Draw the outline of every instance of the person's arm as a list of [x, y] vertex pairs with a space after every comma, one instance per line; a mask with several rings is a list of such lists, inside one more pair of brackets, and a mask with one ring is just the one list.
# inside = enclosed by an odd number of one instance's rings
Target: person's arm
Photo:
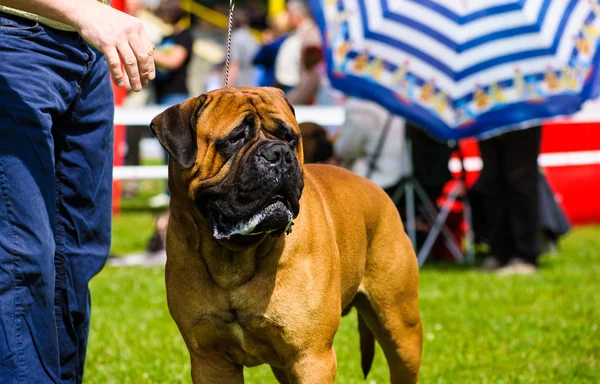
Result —
[[168, 69], [177, 69], [181, 67], [184, 63], [187, 58], [189, 53], [183, 46], [179, 45], [175, 45], [168, 54], [157, 50], [154, 54], [154, 59], [155, 63], [159, 65]]
[[185, 29], [174, 38], [174, 45], [167, 53], [160, 50], [157, 50], [154, 54], [154, 60], [157, 65], [174, 70], [180, 68], [191, 54], [193, 47], [193, 38], [189, 29]]
[[141, 21], [133, 17], [95, 0], [0, 0], [0, 4], [13, 8], [37, 14], [72, 26], [82, 37], [86, 41], [104, 54], [114, 79], [118, 86], [124, 86], [124, 78], [120, 63], [123, 62], [133, 89], [138, 92], [147, 82], [155, 78], [155, 70], [153, 58], [154, 46], [148, 37]]

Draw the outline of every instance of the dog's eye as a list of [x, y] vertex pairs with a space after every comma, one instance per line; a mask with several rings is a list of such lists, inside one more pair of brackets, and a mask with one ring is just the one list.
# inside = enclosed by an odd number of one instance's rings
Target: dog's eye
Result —
[[285, 141], [293, 147], [297, 146], [298, 139], [296, 135], [292, 132], [286, 129], [282, 129], [277, 132], [276, 136], [281, 139]]
[[294, 147], [296, 146], [298, 142], [297, 137], [293, 134], [288, 132], [288, 133], [285, 134], [284, 140], [288, 142], [292, 147]]
[[248, 129], [247, 127], [235, 134], [228, 139], [229, 144], [234, 145], [242, 141], [246, 138]]

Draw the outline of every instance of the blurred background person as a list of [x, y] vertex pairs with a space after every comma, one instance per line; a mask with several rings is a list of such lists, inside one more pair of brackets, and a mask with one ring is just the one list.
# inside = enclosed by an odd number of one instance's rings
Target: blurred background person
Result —
[[[540, 243], [540, 253], [555, 254], [558, 252], [559, 240], [571, 230], [571, 223], [565, 212], [556, 199], [554, 191], [550, 185], [542, 168], [538, 166], [538, 195], [539, 207], [538, 212], [540, 223], [541, 236], [539, 237]], [[487, 256], [491, 255], [490, 248], [490, 229], [486, 215], [486, 195], [481, 190], [481, 184], [488, 180], [479, 178], [469, 191], [469, 199], [472, 209], [472, 223], [475, 236], [475, 241], [481, 253]], [[484, 262], [484, 269], [492, 270], [498, 267], [500, 262], [493, 256]]]
[[501, 274], [528, 274], [537, 272], [540, 250], [541, 221], [539, 211], [539, 191], [538, 156], [540, 152], [541, 134], [541, 126], [535, 126], [530, 128], [508, 132], [486, 140], [478, 141], [483, 167], [477, 185], [486, 217], [491, 254], [483, 263], [482, 270], [495, 270]]
[[311, 18], [311, 15], [305, 3], [297, 0], [290, 0], [287, 5], [287, 10], [289, 17], [289, 22], [291, 33], [282, 44], [277, 55], [275, 66], [275, 73], [276, 85], [287, 93], [297, 86], [301, 83], [301, 73], [303, 69], [302, 60], [304, 51], [309, 48], [316, 48], [321, 49], [321, 42], [320, 31], [318, 27]]
[[[171, 34], [173, 29], [171, 25], [165, 23], [152, 12], [147, 6], [148, 1], [136, 0], [128, 0], [125, 4], [125, 12], [141, 20], [148, 35], [152, 43], [156, 45], [160, 43], [164, 37]], [[140, 140], [144, 137], [150, 137], [149, 132], [144, 127], [134, 126], [130, 126], [126, 128], [126, 135], [127, 151], [125, 157], [125, 165], [132, 166], [138, 166], [141, 164], [140, 159]], [[150, 103], [154, 100], [155, 92], [152, 81], [139, 92], [134, 92], [127, 81], [128, 87], [128, 91], [124, 103], [124, 107], [141, 107]], [[123, 197], [132, 197], [136, 195], [139, 188], [139, 180], [125, 180], [122, 187]]]
[[321, 74], [317, 69], [317, 65], [323, 60], [323, 54], [321, 48], [314, 46], [304, 47], [301, 55], [300, 80], [298, 84], [287, 93], [287, 97], [290, 102], [295, 105], [313, 105], [317, 103], [317, 98], [321, 85]]
[[[164, 37], [158, 45], [154, 56], [157, 72], [156, 78], [154, 82], [157, 105], [169, 106], [180, 103], [190, 98], [187, 82], [188, 74], [188, 68], [192, 53], [193, 39], [190, 29], [183, 27], [181, 21], [186, 13], [181, 7], [179, 0], [164, 0], [158, 7], [154, 13], [166, 24], [172, 26], [172, 33]], [[167, 185], [164, 192], [151, 198], [149, 204], [153, 207], [166, 206], [170, 199]], [[164, 151], [165, 163], [168, 163], [168, 155]]]
[[253, 63], [257, 69], [257, 74], [256, 85], [261, 86], [275, 86], [276, 82], [275, 73], [275, 67], [277, 55], [283, 43], [288, 36], [289, 26], [289, 18], [287, 12], [283, 11], [269, 18], [269, 28], [262, 33], [262, 45], [258, 50], [253, 59]]
[[[250, 23], [250, 27], [260, 31], [264, 30], [268, 28], [268, 24], [267, 15], [268, 14], [267, 7], [270, 0], [245, 0], [241, 5], [248, 18]], [[236, 17], [234, 13], [234, 18]]]
[[157, 77], [154, 83], [156, 90], [156, 95], [157, 103], [161, 105], [172, 105], [184, 101], [190, 97], [187, 85], [188, 67], [190, 61], [193, 44], [193, 38], [189, 28], [184, 28], [180, 22], [185, 15], [185, 11], [182, 9], [178, 0], [164, 0], [155, 11], [157, 16], [165, 23], [172, 26], [172, 33], [164, 37], [157, 47], [154, 58], [157, 69]]
[[[246, 13], [242, 10], [236, 10], [233, 19], [233, 30], [231, 38], [231, 52], [228, 83], [229, 87], [242, 86], [255, 86], [255, 68], [252, 61], [259, 48], [258, 41], [252, 35], [250, 28], [250, 21]], [[222, 78], [224, 82], [224, 71]]]
[[[361, 176], [369, 178], [389, 194], [395, 191], [401, 179], [406, 175], [406, 171], [403, 167], [404, 161], [405, 127], [405, 120], [398, 116], [394, 116], [379, 104], [371, 101], [352, 97], [348, 97], [346, 101], [345, 120], [334, 143], [334, 151], [340, 165]], [[390, 124], [387, 134], [383, 138], [382, 135], [387, 124]]]

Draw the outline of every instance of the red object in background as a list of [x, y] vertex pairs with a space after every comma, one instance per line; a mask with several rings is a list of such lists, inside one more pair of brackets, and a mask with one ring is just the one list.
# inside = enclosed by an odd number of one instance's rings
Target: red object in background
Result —
[[[125, 127], [121, 125], [115, 125], [114, 130], [114, 166], [123, 165], [124, 160], [125, 138]], [[121, 182], [115, 181], [113, 184], [113, 215], [118, 215], [120, 212], [121, 190]], [[124, 87], [118, 87], [113, 83], [113, 87], [115, 102], [115, 106], [123, 105], [127, 92]], [[123, 11], [125, 7], [125, 0], [112, 0], [110, 5], [114, 8]]]
[[558, 123], [545, 124], [543, 130], [541, 153], [546, 154], [554, 154], [568, 152], [574, 152], [567, 161], [581, 163], [578, 165], [568, 165], [552, 167], [545, 167], [546, 176], [555, 196], [565, 211], [572, 224], [585, 224], [600, 223], [600, 122], [564, 122]]
[[[576, 119], [549, 122], [543, 125], [540, 162], [557, 201], [561, 205], [572, 225], [582, 225], [596, 223], [600, 223], [600, 122], [586, 121]], [[477, 142], [473, 139], [465, 139], [460, 141], [460, 146], [464, 159], [465, 168], [467, 172], [467, 186], [471, 187], [477, 180], [481, 164]], [[457, 172], [452, 172], [456, 178], [461, 175]], [[454, 156], [452, 161], [456, 161], [458, 157]]]
[[[121, 125], [114, 125], [114, 157], [113, 166], [120, 166], [124, 164], [125, 144], [125, 127]], [[112, 208], [113, 215], [117, 215], [120, 213], [121, 191], [121, 181], [113, 181], [113, 210]], [[113, 83], [113, 88], [115, 95], [115, 106], [122, 105], [126, 92], [123, 88], [118, 88]]]
[[[466, 222], [464, 221], [462, 197], [458, 197], [452, 204], [445, 223], [455, 241], [463, 251], [462, 240], [466, 232]], [[447, 240], [440, 234], [432, 249], [431, 254], [436, 256], [441, 259], [447, 261], [456, 261], [452, 253], [446, 244]], [[444, 205], [448, 203], [448, 199], [452, 192], [457, 186], [460, 181], [456, 179], [451, 179], [444, 187], [442, 191], [442, 195], [437, 199], [436, 204], [440, 211]]]

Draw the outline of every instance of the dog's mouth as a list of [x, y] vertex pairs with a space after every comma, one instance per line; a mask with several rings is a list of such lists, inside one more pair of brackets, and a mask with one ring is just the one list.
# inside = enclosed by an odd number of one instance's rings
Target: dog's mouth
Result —
[[288, 231], [292, 224], [293, 216], [291, 205], [287, 199], [280, 195], [276, 195], [267, 202], [265, 206], [250, 216], [245, 218], [240, 219], [228, 218], [223, 215], [216, 209], [212, 207], [208, 207], [208, 214], [213, 227], [213, 236], [218, 240], [230, 240], [235, 236], [252, 236], [270, 233], [273, 234], [280, 234]]

